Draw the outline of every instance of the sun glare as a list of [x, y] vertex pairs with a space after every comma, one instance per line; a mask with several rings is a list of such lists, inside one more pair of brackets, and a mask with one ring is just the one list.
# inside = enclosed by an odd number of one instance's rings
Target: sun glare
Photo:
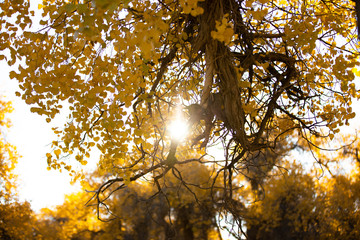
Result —
[[185, 138], [187, 136], [188, 132], [188, 127], [186, 122], [183, 119], [179, 120], [181, 119], [173, 121], [169, 126], [169, 129], [170, 135], [173, 139], [177, 140], [181, 140]]

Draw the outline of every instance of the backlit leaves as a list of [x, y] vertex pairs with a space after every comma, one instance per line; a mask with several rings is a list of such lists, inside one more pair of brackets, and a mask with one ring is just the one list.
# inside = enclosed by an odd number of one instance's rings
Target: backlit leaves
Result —
[[[57, 114], [68, 114], [68, 122], [54, 130], [58, 138], [47, 158], [50, 167], [71, 169], [72, 162], [63, 159], [69, 153], [76, 163], [85, 164], [92, 148], [96, 147], [100, 150], [99, 171], [104, 174], [113, 174], [115, 182], [128, 184], [146, 176], [155, 183], [178, 164], [201, 160], [212, 145], [223, 144], [224, 158], [217, 158], [211, 161], [213, 169], [224, 177], [224, 201], [231, 199], [233, 175], [239, 175], [249, 163], [246, 157], [264, 149], [275, 148], [280, 140], [289, 139], [294, 132], [310, 144], [315, 144], [319, 136], [331, 140], [355, 115], [351, 105], [354, 98], [359, 98], [358, 89], [354, 81], [358, 62], [358, 42], [355, 35], [355, 20], [352, 13], [353, 1], [297, 1], [293, 0], [257, 1], [216, 0], [212, 1], [185, 0], [177, 1], [110, 1], [106, 0], [84, 1], [54, 1], [43, 1], [41, 7], [42, 15], [36, 29], [31, 28], [31, 12], [23, 1], [5, 1], [1, 4], [2, 16], [12, 17], [2, 21], [3, 32], [1, 46], [10, 53], [9, 64], [18, 63], [18, 68], [10, 73], [10, 78], [18, 80], [21, 90], [20, 96], [27, 104], [32, 105], [31, 111], [43, 115], [49, 123]], [[172, 120], [174, 112], [180, 104], [184, 110], [192, 104], [200, 106], [198, 121], [194, 121], [188, 138], [180, 143], [172, 142], [167, 129]]]

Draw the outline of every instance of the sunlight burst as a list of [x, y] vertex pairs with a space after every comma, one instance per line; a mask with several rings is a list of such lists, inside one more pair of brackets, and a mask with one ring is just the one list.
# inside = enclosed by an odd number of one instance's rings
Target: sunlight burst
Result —
[[169, 129], [170, 135], [173, 139], [177, 140], [181, 140], [185, 138], [187, 136], [188, 132], [188, 127], [186, 121], [182, 119], [178, 119], [174, 121], [169, 125]]

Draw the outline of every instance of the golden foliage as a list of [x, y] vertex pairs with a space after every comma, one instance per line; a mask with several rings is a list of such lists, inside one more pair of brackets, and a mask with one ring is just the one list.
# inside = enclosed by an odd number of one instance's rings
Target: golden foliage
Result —
[[[38, 6], [41, 16], [35, 30], [31, 27], [35, 14], [29, 10], [29, 2], [4, 0], [0, 4], [0, 16], [2, 29], [0, 47], [9, 53], [8, 65], [17, 63], [18, 68], [10, 72], [10, 78], [18, 80], [21, 91], [17, 93], [27, 104], [32, 105], [31, 111], [45, 116], [47, 123], [63, 112], [69, 113], [67, 123], [61, 128], [53, 128], [58, 139], [53, 142], [53, 151], [46, 155], [49, 168], [68, 170], [74, 179], [83, 178], [73, 167], [77, 163], [85, 165], [92, 149], [96, 147], [101, 153], [98, 168], [99, 173], [107, 176], [94, 197], [101, 206], [103, 190], [130, 186], [132, 182], [148, 179], [160, 191], [165, 185], [160, 184], [170, 173], [181, 174], [192, 167], [191, 163], [198, 162], [211, 168], [215, 173], [207, 183], [222, 189], [212, 200], [224, 207], [237, 205], [235, 189], [239, 187], [238, 177], [244, 174], [264, 180], [254, 169], [269, 173], [276, 162], [260, 166], [264, 161], [252, 161], [254, 155], [276, 148], [281, 141], [292, 141], [294, 132], [309, 145], [316, 145], [319, 138], [331, 140], [339, 133], [341, 126], [346, 125], [356, 116], [351, 106], [353, 98], [359, 98], [359, 92], [355, 84], [355, 76], [358, 72], [358, 42], [355, 35], [356, 26], [353, 11], [353, 1], [291, 0], [258, 1], [218, 0], [207, 1], [193, 0], [130, 1], [88, 0], [45, 0]], [[193, 105], [199, 106], [201, 117], [189, 116], [190, 136], [183, 142], [170, 137], [168, 127], [179, 104], [181, 109]], [[207, 156], [210, 148], [223, 145], [224, 158]], [[74, 161], [65, 161], [63, 156], [72, 155]]]
[[[353, 82], [357, 64], [357, 47], [354, 34], [355, 22], [347, 1], [277, 1], [270, 3], [263, 1], [189, 1], [115, 1], [45, 1], [38, 7], [42, 9], [41, 30], [31, 32], [30, 26], [33, 13], [28, 10], [29, 5], [19, 1], [3, 1], [1, 14], [10, 16], [16, 9], [19, 21], [4, 20], [4, 34], [9, 37], [3, 48], [11, 50], [11, 63], [24, 58], [17, 71], [10, 72], [10, 77], [19, 81], [23, 93], [17, 93], [29, 104], [35, 105], [31, 111], [46, 116], [48, 122], [61, 112], [63, 106], [69, 107], [69, 123], [62, 129], [54, 129], [60, 138], [54, 145], [54, 155], [48, 155], [49, 167], [70, 169], [72, 164], [58, 161], [63, 155], [74, 153], [78, 162], [85, 164], [91, 148], [95, 146], [102, 151], [100, 167], [107, 171], [114, 170], [112, 166], [132, 166], [132, 172], [144, 170], [162, 158], [162, 152], [167, 151], [168, 146], [159, 144], [160, 139], [167, 141], [165, 127], [171, 117], [172, 103], [180, 99], [187, 105], [202, 96], [201, 103], [218, 123], [207, 121], [205, 131], [198, 136], [204, 147], [215, 135], [217, 126], [231, 134], [240, 151], [254, 151], [274, 145], [274, 135], [270, 138], [274, 116], [280, 116], [290, 124], [281, 125], [277, 134], [284, 134], [295, 128], [315, 134], [317, 126], [327, 126], [330, 138], [339, 131], [339, 127], [355, 116], [351, 107], [351, 98], [359, 96]], [[220, 94], [218, 109], [211, 108], [206, 100], [215, 93]], [[15, 30], [19, 27], [25, 31], [19, 36]], [[134, 161], [145, 154], [142, 161]]]

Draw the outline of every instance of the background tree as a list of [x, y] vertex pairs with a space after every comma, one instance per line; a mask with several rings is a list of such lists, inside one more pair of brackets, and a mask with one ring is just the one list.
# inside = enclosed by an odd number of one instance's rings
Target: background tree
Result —
[[[110, 206], [115, 216], [119, 217], [121, 224], [126, 230], [125, 236], [128, 235], [130, 239], [151, 239], [155, 238], [160, 239], [218, 239], [219, 235], [217, 227], [216, 216], [216, 207], [212, 202], [209, 183], [210, 173], [205, 167], [199, 164], [193, 163], [190, 171], [182, 171], [170, 173], [162, 189], [165, 193], [165, 195], [157, 193], [156, 187], [152, 186], [145, 182], [136, 185], [132, 183], [129, 187], [118, 193], [114, 193], [114, 198]], [[110, 225], [109, 230], [115, 228]], [[117, 224], [115, 220], [113, 224]]]
[[[111, 195], [109, 201], [108, 206], [111, 210], [112, 221], [106, 222], [97, 221], [95, 208], [84, 207], [84, 199], [90, 199], [89, 193], [78, 193], [67, 196], [65, 203], [53, 209], [43, 209], [37, 224], [37, 237], [43, 239], [114, 239], [135, 240], [158, 239], [182, 239], [186, 240], [199, 239], [219, 239], [216, 217], [216, 209], [210, 198], [210, 186], [201, 185], [210, 177], [210, 173], [203, 165], [192, 163], [192, 171], [187, 171], [181, 181], [174, 172], [167, 180], [166, 187], [162, 188], [166, 195], [157, 193], [157, 188], [147, 182], [133, 183], [126, 188]], [[100, 176], [96, 172], [90, 175], [87, 182], [95, 185], [87, 187], [97, 189]], [[196, 183], [203, 188], [183, 185], [191, 179], [191, 183]], [[108, 214], [106, 210], [100, 209], [99, 211]], [[190, 193], [187, 188], [191, 188], [194, 192]]]
[[321, 185], [322, 190], [318, 195], [318, 199], [323, 203], [318, 207], [319, 213], [319, 218], [323, 220], [320, 222], [320, 230], [322, 239], [356, 239], [360, 237], [359, 227], [360, 225], [358, 204], [360, 200], [360, 191], [359, 173], [352, 176], [341, 175], [328, 179]]
[[[44, 1], [39, 6], [42, 12], [39, 29], [30, 30], [32, 14], [23, 0], [1, 2], [1, 10], [4, 45], [11, 57], [8, 64], [18, 63], [18, 70], [10, 72], [10, 77], [18, 80], [22, 91], [16, 94], [33, 106], [32, 111], [45, 116], [48, 123], [60, 112], [69, 112], [66, 126], [54, 130], [60, 139], [53, 142], [54, 152], [47, 154], [49, 167], [57, 169], [65, 168], [76, 177], [70, 162], [63, 161], [61, 157], [71, 153], [83, 165], [95, 145], [102, 153], [99, 163], [100, 173], [111, 173], [112, 177], [106, 180], [94, 194], [99, 206], [107, 203], [101, 196], [108, 190], [120, 189], [131, 182], [145, 178], [154, 183], [159, 193], [163, 193], [163, 179], [171, 172], [180, 172], [180, 167], [195, 161], [211, 167], [216, 174], [210, 182], [223, 190], [211, 199], [238, 217], [234, 202], [239, 202], [234, 191], [240, 187], [236, 177], [242, 174], [250, 155], [276, 147], [278, 142], [295, 133], [311, 145], [314, 136], [333, 138], [341, 126], [356, 115], [351, 108], [352, 99], [360, 97], [353, 81], [357, 71], [358, 43], [356, 37], [353, 2], [340, 0], [326, 1], [298, 1], [294, 0], [252, 1], [222, 0], [204, 1], [194, 0], [124, 1], [102, 0]], [[167, 130], [169, 123], [180, 116], [175, 109], [196, 105], [197, 111], [189, 111], [188, 121], [192, 134], [185, 140], [171, 139]], [[207, 154], [213, 145], [223, 145], [224, 158], [211, 158]]]
[[42, 209], [41, 214], [38, 215], [38, 220], [36, 226], [36, 239], [42, 239], [46, 240], [57, 239], [76, 239], [80, 240], [101, 239], [100, 237], [103, 232], [102, 229], [103, 223], [97, 220], [94, 209], [85, 207], [84, 200], [85, 199], [89, 198], [89, 194], [82, 192], [67, 195], [63, 204], [58, 206], [54, 209], [47, 209], [49, 208]]
[[257, 199], [249, 208], [249, 214], [246, 218], [247, 235], [248, 239], [319, 239], [318, 226], [320, 221], [318, 210], [316, 194], [315, 183], [311, 176], [304, 173], [300, 166], [289, 166], [287, 171], [279, 171], [276, 177], [270, 178], [264, 185], [264, 195], [263, 199]]
[[[359, 239], [359, 213], [358, 208], [359, 196], [359, 166], [355, 155], [358, 144], [358, 140], [351, 145], [341, 148], [337, 151], [325, 151], [310, 149], [319, 163], [318, 168], [312, 168], [311, 172], [305, 172], [301, 165], [282, 161], [277, 164], [281, 168], [271, 170], [272, 177], [267, 177], [262, 183], [263, 191], [260, 196], [254, 191], [248, 195], [249, 206], [247, 210], [245, 219], [248, 239]], [[344, 171], [342, 166], [350, 156], [352, 171], [348, 170]], [[331, 146], [344, 145], [343, 138], [349, 139], [349, 135], [343, 135]], [[350, 167], [348, 162], [346, 168]]]
[[7, 116], [12, 110], [11, 104], [0, 99], [0, 238], [5, 240], [30, 239], [32, 236], [33, 230], [32, 226], [33, 220], [33, 214], [29, 203], [25, 202], [19, 202], [17, 198], [16, 185], [16, 177], [13, 171], [15, 167], [19, 157], [16, 151], [16, 148], [7, 142], [5, 137], [7, 128], [10, 127], [10, 122]]
[[286, 172], [268, 180], [264, 185], [265, 192], [264, 198], [259, 201], [255, 201], [248, 209], [246, 218], [247, 239], [355, 239], [359, 238], [359, 213], [357, 207], [359, 199], [359, 187], [358, 176], [351, 179], [349, 175], [340, 174], [332, 178], [323, 178], [319, 181], [312, 175], [303, 173], [299, 166], [289, 168], [291, 172]]

